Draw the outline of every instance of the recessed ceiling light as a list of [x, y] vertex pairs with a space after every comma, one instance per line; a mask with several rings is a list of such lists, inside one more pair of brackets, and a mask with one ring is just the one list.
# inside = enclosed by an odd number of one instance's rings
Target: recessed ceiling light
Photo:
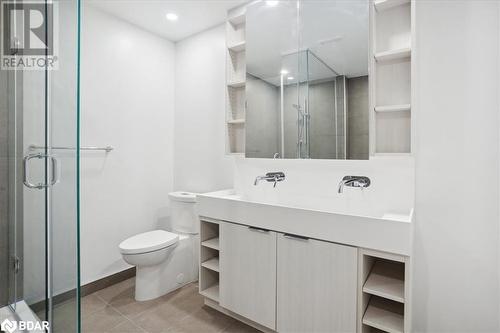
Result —
[[167, 19], [171, 21], [177, 21], [178, 19], [178, 15], [174, 13], [167, 13], [166, 16]]
[[289, 73], [286, 69], [282, 69], [280, 73], [280, 74], [285, 75]]
[[287, 77], [288, 80], [292, 80], [295, 78], [292, 76]]
[[278, 6], [279, 1], [275, 0], [268, 0], [267, 2], [266, 0], [266, 5], [272, 7], [276, 6], [277, 4]]

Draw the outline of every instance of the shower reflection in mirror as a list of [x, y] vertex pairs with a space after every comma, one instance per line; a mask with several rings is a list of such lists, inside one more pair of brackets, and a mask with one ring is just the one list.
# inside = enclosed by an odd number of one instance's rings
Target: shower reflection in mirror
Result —
[[337, 159], [369, 159], [368, 109], [368, 1], [320, 2], [290, 1], [271, 7], [262, 2], [253, 3], [247, 7], [246, 30], [247, 83], [246, 88], [246, 157], [268, 158]]

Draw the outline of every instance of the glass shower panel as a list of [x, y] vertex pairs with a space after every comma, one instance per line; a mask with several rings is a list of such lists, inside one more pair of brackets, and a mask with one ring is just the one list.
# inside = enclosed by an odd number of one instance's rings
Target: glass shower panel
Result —
[[49, 320], [51, 332], [79, 332], [79, 218], [78, 214], [79, 200], [79, 113], [78, 102], [79, 10], [80, 2], [76, 0], [28, 2], [0, 1], [3, 10], [7, 11], [0, 20], [9, 20], [4, 37], [9, 38], [10, 56], [18, 59], [24, 55], [23, 51], [30, 43], [17, 43], [24, 22], [11, 13], [11, 4], [16, 6], [12, 12], [34, 11], [42, 20], [43, 35], [37, 35], [44, 44], [52, 47], [33, 57], [47, 61], [53, 52], [55, 67], [50, 70], [43, 68], [0, 69], [0, 121], [2, 128], [0, 139], [0, 175], [2, 182], [0, 193], [1, 214], [0, 219], [0, 231], [7, 231], [0, 238], [0, 287], [8, 292], [0, 293], [0, 307], [7, 304], [23, 320], [33, 320], [32, 315], [37, 315], [40, 320]]
[[[303, 90], [300, 91], [300, 97], [307, 110], [303, 126], [299, 123], [299, 141], [304, 137], [300, 158], [329, 159], [345, 159], [347, 155], [347, 97], [346, 78], [341, 73], [350, 70], [350, 59], [357, 58], [358, 54], [347, 54], [348, 46], [359, 38], [353, 38], [362, 32], [345, 31], [350, 19], [355, 21], [358, 7], [366, 6], [366, 0], [338, 1], [308, 0], [300, 1], [299, 20], [299, 30], [300, 48], [304, 53], [303, 57], [307, 72]], [[304, 128], [305, 135], [300, 132], [300, 128]]]
[[[47, 288], [47, 250], [46, 246], [47, 214], [46, 202], [48, 195], [46, 188], [30, 188], [23, 185], [23, 201], [15, 204], [22, 204], [23, 218], [15, 221], [15, 231], [20, 239], [18, 253], [22, 251], [23, 256], [19, 256], [22, 264], [21, 269], [22, 279], [18, 279], [18, 290], [15, 302], [26, 302], [42, 321], [48, 319], [47, 303], [48, 299]], [[33, 149], [31, 145], [45, 146], [46, 138], [46, 113], [45, 100], [46, 88], [45, 84], [46, 74], [44, 70], [25, 70], [23, 74], [23, 105], [21, 111], [23, 115], [22, 130], [23, 136], [21, 142], [15, 142], [25, 157], [26, 181], [34, 184], [45, 183], [48, 171], [46, 166], [47, 158], [28, 158], [37, 154], [45, 154], [45, 149]], [[23, 183], [23, 179], [19, 178], [12, 181]], [[19, 292], [22, 285], [22, 293]]]
[[342, 92], [339, 88], [343, 86], [339, 80], [340, 77], [316, 55], [312, 51], [308, 50], [307, 65], [308, 78], [307, 85], [307, 92], [308, 118], [309, 120], [307, 133], [310, 133], [308, 143], [309, 158], [322, 159], [329, 159], [346, 158], [341, 145], [342, 138], [345, 131], [343, 130], [344, 116], [344, 100]]
[[246, 69], [247, 73], [246, 92], [246, 141], [246, 157], [289, 158], [295, 158], [297, 154], [297, 117], [299, 70], [298, 51], [298, 1], [261, 1], [252, 3], [247, 7], [246, 16]]
[[49, 238], [48, 249], [50, 261], [49, 266], [49, 297], [51, 305], [52, 332], [77, 332], [79, 328], [79, 217], [79, 141], [78, 75], [79, 39], [79, 1], [60, 0], [58, 4], [59, 43], [58, 48], [58, 70], [51, 71], [48, 87], [49, 105], [49, 147], [51, 147], [51, 155], [57, 158], [59, 166], [57, 171], [60, 181], [49, 189], [50, 193], [48, 205], [49, 219]]

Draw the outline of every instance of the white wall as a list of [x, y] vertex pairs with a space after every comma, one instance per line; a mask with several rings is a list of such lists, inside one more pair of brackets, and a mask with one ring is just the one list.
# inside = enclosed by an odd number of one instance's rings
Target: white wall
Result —
[[[305, 208], [381, 217], [387, 213], [403, 214], [407, 215], [413, 207], [414, 183], [414, 177], [413, 160], [409, 158], [379, 158], [371, 160], [324, 160], [244, 159], [236, 159], [235, 176], [235, 188], [238, 193], [242, 193], [251, 200], [296, 206]], [[358, 175], [367, 176], [371, 179], [372, 185], [363, 191], [346, 189], [342, 194], [337, 194], [338, 184], [344, 175]], [[271, 184], [261, 182], [258, 186], [254, 186], [255, 177], [271, 171], [284, 171], [287, 180], [273, 188]]]
[[100, 146], [111, 145], [116, 149], [107, 154], [100, 152], [82, 152], [81, 230], [82, 278], [83, 284], [127, 268], [118, 250], [119, 243], [127, 237], [165, 225], [169, 211], [168, 193], [173, 190], [174, 81], [175, 67], [175, 55], [174, 44], [98, 10], [86, 4], [83, 11], [82, 80], [82, 145]]
[[414, 309], [413, 324], [415, 332], [499, 332], [498, 248], [499, 228], [499, 124], [498, 120], [499, 64], [499, 2], [492, 1], [417, 1], [417, 79], [416, 196], [416, 216], [414, 250], [414, 272], [413, 281]]
[[225, 25], [221, 25], [176, 43], [175, 116], [175, 151], [174, 174], [174, 186], [176, 190], [199, 192], [205, 192], [232, 187], [233, 175], [231, 158], [225, 155], [225, 70]]

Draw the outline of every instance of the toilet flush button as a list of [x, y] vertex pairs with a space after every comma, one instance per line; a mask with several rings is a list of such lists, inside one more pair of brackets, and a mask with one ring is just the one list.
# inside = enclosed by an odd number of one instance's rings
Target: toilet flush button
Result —
[[182, 284], [184, 282], [185, 278], [183, 273], [179, 273], [181, 274], [178, 274], [176, 279], [178, 284]]

